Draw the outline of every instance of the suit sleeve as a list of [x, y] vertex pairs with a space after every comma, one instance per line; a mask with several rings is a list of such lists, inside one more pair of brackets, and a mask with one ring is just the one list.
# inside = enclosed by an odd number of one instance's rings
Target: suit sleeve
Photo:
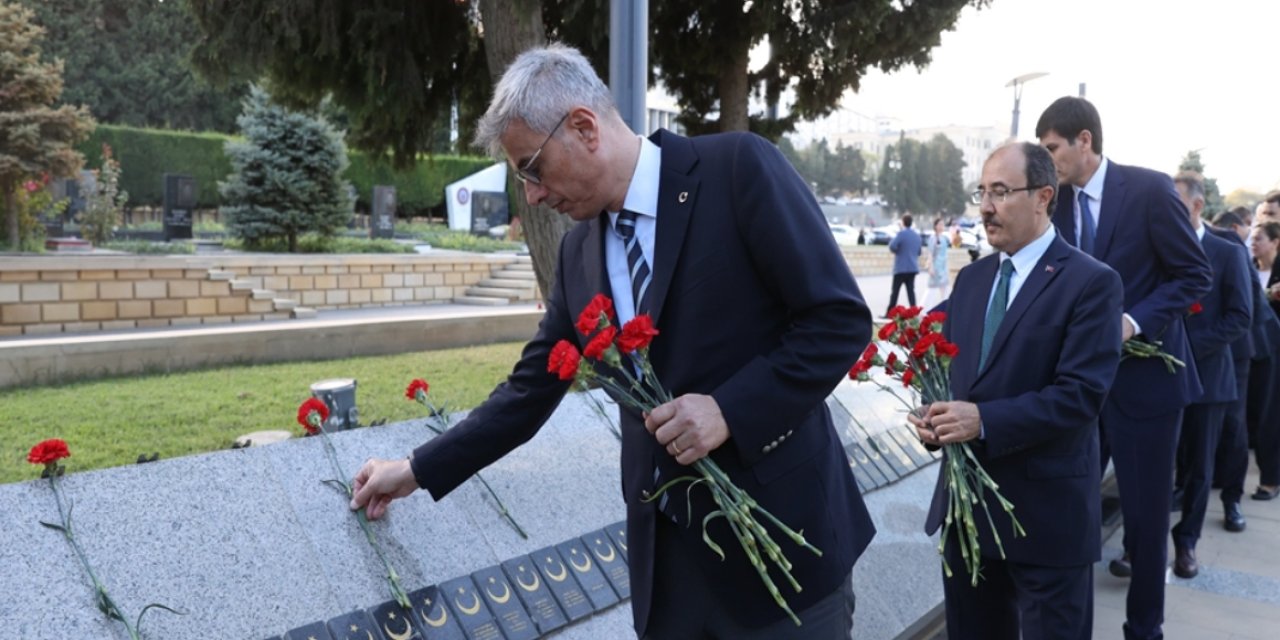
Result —
[[1012, 397], [977, 403], [985, 432], [986, 452], [991, 459], [1005, 456], [1061, 436], [1064, 431], [1093, 428], [1118, 368], [1121, 354], [1121, 330], [1120, 315], [1123, 302], [1123, 288], [1119, 276], [1112, 269], [1097, 269], [1072, 304], [1052, 383], [1038, 390]]
[[1151, 293], [1126, 310], [1140, 326], [1149, 339], [1159, 340], [1166, 326], [1183, 316], [1191, 305], [1208, 293], [1212, 285], [1212, 269], [1201, 245], [1190, 225], [1188, 213], [1167, 176], [1158, 175], [1147, 188], [1147, 195], [1143, 200], [1147, 209], [1144, 218], [1151, 243], [1150, 249], [1152, 257], [1158, 262], [1164, 280]]
[[736, 212], [737, 233], [745, 241], [756, 273], [772, 297], [787, 308], [789, 321], [776, 345], [754, 357], [710, 394], [717, 402], [730, 429], [732, 442], [744, 463], [750, 466], [764, 457], [763, 446], [781, 437], [805, 416], [822, 408], [825, 400], [859, 356], [871, 337], [871, 314], [809, 188], [773, 145], [755, 135], [743, 136], [733, 156], [731, 206]]
[[1224, 252], [1228, 258], [1224, 263], [1223, 272], [1218, 280], [1219, 289], [1210, 294], [1220, 296], [1222, 310], [1213, 324], [1206, 326], [1188, 322], [1188, 336], [1197, 359], [1229, 348], [1232, 342], [1248, 332], [1252, 319], [1252, 289], [1249, 281], [1250, 269], [1245, 257], [1243, 248], [1228, 244]]
[[563, 285], [567, 239], [574, 234], [567, 234], [561, 243], [553, 291], [547, 300], [546, 311], [535, 336], [526, 346], [508, 379], [494, 390], [486, 401], [476, 408], [462, 421], [445, 432], [415, 449], [410, 459], [417, 484], [438, 501], [471, 476], [533, 437], [558, 406], [571, 383], [547, 372], [547, 361], [552, 347], [561, 339], [575, 340], [573, 318], [567, 310]]

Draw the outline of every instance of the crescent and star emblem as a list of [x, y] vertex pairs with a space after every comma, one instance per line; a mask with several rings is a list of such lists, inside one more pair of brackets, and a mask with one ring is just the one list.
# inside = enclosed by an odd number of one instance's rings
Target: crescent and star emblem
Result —
[[[500, 596], [495, 595], [487, 586], [485, 590], [490, 599], [499, 604], [505, 604], [510, 600], [511, 592], [505, 581], [502, 585], [502, 595]], [[491, 577], [489, 579], [490, 584], [496, 584], [495, 578]]]
[[[600, 539], [595, 540], [597, 546], [593, 550], [593, 551], [600, 561], [607, 563], [612, 562], [616, 557], [616, 551], [610, 546], [604, 545]], [[604, 554], [600, 553], [599, 548], [603, 546], [608, 549], [608, 553]]]
[[426, 624], [434, 628], [442, 627], [447, 621], [447, 610], [442, 606], [438, 607], [440, 611], [440, 614], [438, 618], [434, 618], [430, 617], [430, 611], [432, 607], [432, 603], [429, 598], [424, 600], [428, 613], [423, 615], [423, 619]]
[[[537, 573], [533, 571], [533, 580], [531, 584], [525, 584], [522, 580], [520, 575], [516, 575], [516, 581], [519, 587], [528, 592], [533, 592], [537, 591], [540, 585], [540, 580]], [[522, 565], [518, 568], [522, 576], [525, 572], [525, 567]]]
[[[404, 622], [405, 628], [403, 632], [397, 633], [391, 631], [388, 624], [383, 624], [383, 630], [390, 640], [409, 640], [413, 634], [413, 629], [411, 624], [407, 618]], [[396, 616], [394, 612], [389, 612], [388, 616], [392, 621], [396, 620]], [[368, 640], [374, 640], [370, 632]]]
[[[477, 595], [471, 593], [474, 603], [471, 607], [463, 606], [459, 598], [455, 598], [455, 603], [459, 608], [462, 613], [468, 616], [474, 615], [479, 612], [481, 603]], [[458, 593], [465, 594], [464, 590], [460, 588]]]
[[571, 554], [570, 563], [574, 569], [581, 573], [587, 573], [592, 567], [592, 563], [590, 557], [585, 557], [585, 562], [583, 565], [579, 565], [577, 561], [577, 549], [571, 549]]
[[620, 531], [618, 534], [618, 545], [623, 551], [627, 551], [626, 536], [625, 531]]
[[[547, 571], [548, 577], [555, 582], [562, 582], [568, 577], [567, 569], [564, 565], [557, 562], [549, 555], [546, 559]], [[559, 569], [558, 573], [551, 570], [550, 568], [553, 564], [558, 565]]]

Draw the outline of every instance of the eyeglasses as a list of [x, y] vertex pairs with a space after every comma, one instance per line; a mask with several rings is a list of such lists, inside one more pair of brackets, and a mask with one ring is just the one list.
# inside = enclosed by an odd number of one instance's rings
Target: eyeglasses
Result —
[[971, 193], [969, 198], [971, 203], [980, 206], [985, 198], [989, 198], [993, 203], [1004, 204], [1010, 194], [1025, 191], [1029, 192], [1041, 188], [1041, 186], [1029, 186], [1022, 188], [1011, 189], [999, 186], [990, 190], [978, 189]]
[[516, 177], [523, 183], [541, 184], [540, 172], [536, 170], [533, 166], [536, 161], [539, 157], [542, 150], [555, 134], [558, 129], [567, 118], [569, 114], [567, 112], [556, 124], [543, 142], [529, 159], [521, 166], [516, 169]]

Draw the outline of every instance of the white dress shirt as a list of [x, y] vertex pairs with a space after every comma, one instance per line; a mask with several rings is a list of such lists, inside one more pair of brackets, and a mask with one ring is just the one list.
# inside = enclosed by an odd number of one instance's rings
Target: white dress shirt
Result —
[[[661, 166], [661, 148], [641, 136], [641, 150], [622, 207], [638, 214], [635, 232], [651, 275], [655, 269], [654, 254], [658, 195]], [[610, 232], [605, 235], [605, 260], [615, 309], [620, 327], [635, 316], [637, 301], [632, 300], [632, 286], [624, 242], [615, 228], [619, 212], [609, 211]]]

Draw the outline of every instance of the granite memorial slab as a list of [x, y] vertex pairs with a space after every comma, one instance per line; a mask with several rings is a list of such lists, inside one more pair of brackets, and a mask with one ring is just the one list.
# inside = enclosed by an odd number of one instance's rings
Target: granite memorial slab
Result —
[[894, 439], [885, 432], [874, 434], [867, 442], [879, 452], [884, 460], [888, 461], [899, 478], [909, 475], [915, 468], [910, 456], [905, 453]]
[[567, 625], [568, 621], [544, 581], [528, 556], [522, 556], [502, 562], [502, 567], [510, 581], [515, 584], [517, 596], [541, 633], [546, 634]]
[[[867, 461], [858, 449], [856, 444], [851, 443], [845, 446], [845, 455], [860, 491], [864, 493], [873, 490], [879, 486], [863, 466]], [[860, 457], [863, 462], [858, 462]]]
[[506, 578], [500, 566], [495, 565], [475, 572], [470, 576], [484, 596], [487, 605], [508, 640], [533, 640], [540, 636], [539, 632], [512, 586]]
[[625, 520], [606, 526], [605, 530], [613, 544], [623, 556], [625, 562], [628, 557], [627, 551], [626, 524]]
[[594, 611], [593, 605], [553, 545], [531, 553], [530, 557], [562, 610], [571, 622], [591, 615]]
[[465, 640], [465, 635], [440, 596], [439, 588], [433, 585], [410, 593], [409, 598], [418, 620], [421, 624], [420, 628], [425, 640]]
[[375, 631], [376, 627], [373, 620], [367, 612], [358, 610], [332, 618], [326, 624], [327, 629], [333, 640], [383, 640], [382, 636]]
[[502, 640], [503, 635], [496, 621], [469, 576], [463, 576], [443, 582], [440, 586], [441, 596], [461, 626], [468, 640]]
[[606, 577], [619, 598], [626, 599], [630, 597], [630, 587], [629, 570], [625, 559], [612, 544], [607, 533], [602, 529], [583, 536], [581, 540], [595, 558], [601, 571]]
[[412, 610], [405, 610], [396, 600], [389, 600], [369, 610], [374, 626], [385, 640], [426, 640], [421, 631], [422, 624], [416, 620], [416, 616]]
[[596, 611], [602, 611], [618, 603], [619, 598], [585, 546], [580, 539], [576, 538], [557, 544], [556, 549], [571, 568], [572, 572]]
[[284, 635], [285, 640], [333, 640], [324, 622], [315, 622], [291, 630]]

